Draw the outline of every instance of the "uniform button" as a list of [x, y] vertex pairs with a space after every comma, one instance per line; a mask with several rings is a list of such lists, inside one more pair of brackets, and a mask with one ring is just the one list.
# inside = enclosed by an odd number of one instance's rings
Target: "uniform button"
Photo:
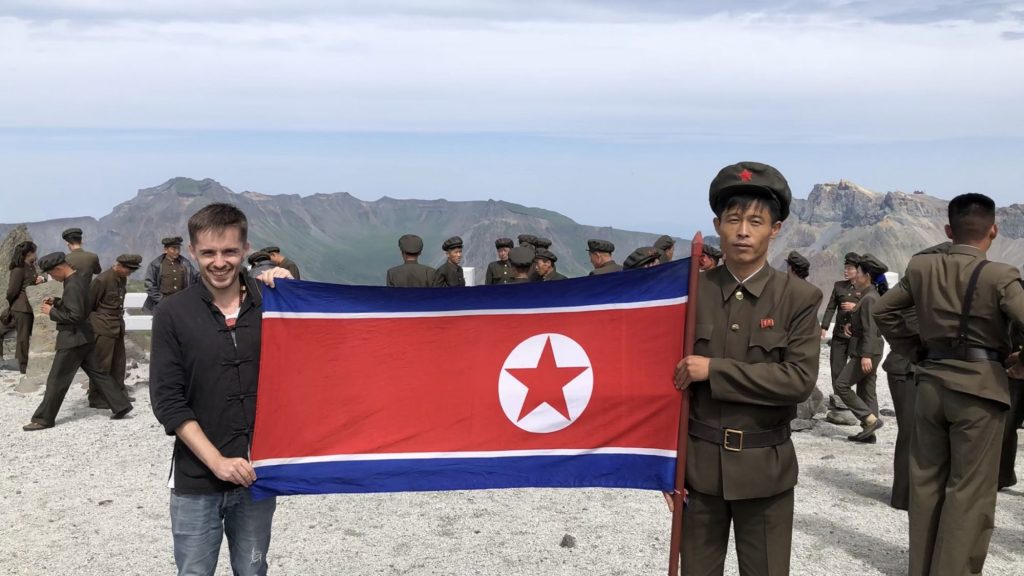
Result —
[[737, 324], [732, 324], [730, 327], [731, 331], [735, 332], [739, 330], [740, 326]]
[[744, 298], [744, 296], [742, 292], [741, 291], [737, 291], [735, 295], [735, 298], [738, 300], [742, 301]]

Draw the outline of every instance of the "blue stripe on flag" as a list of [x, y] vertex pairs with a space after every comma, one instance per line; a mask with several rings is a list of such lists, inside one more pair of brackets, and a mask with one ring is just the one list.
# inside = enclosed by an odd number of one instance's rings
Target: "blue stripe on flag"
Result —
[[525, 284], [438, 289], [430, 288], [393, 288], [370, 286], [344, 286], [304, 281], [281, 281], [276, 289], [263, 291], [264, 310], [268, 312], [303, 313], [380, 313], [539, 309], [635, 303], [681, 298], [687, 295], [690, 264], [690, 258], [649, 268], [552, 282], [536, 282]]
[[673, 491], [676, 459], [662, 456], [626, 454], [588, 454], [567, 456], [538, 456], [516, 457], [338, 461], [260, 466], [256, 468], [258, 480], [251, 488], [255, 497], [260, 498], [278, 495], [303, 494], [462, 490], [536, 487], [562, 488], [581, 487], [626, 488]]

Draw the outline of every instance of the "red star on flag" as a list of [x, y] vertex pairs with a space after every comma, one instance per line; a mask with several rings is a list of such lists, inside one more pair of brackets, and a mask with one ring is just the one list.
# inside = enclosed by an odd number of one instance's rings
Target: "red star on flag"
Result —
[[507, 368], [506, 371], [529, 389], [517, 420], [521, 420], [544, 402], [568, 420], [571, 420], [564, 392], [564, 388], [589, 367], [561, 367], [557, 365], [553, 351], [550, 336], [546, 341], [540, 358], [535, 368]]
[[753, 174], [748, 170], [744, 169], [739, 175], [740, 180], [744, 182], [750, 182], [752, 178]]

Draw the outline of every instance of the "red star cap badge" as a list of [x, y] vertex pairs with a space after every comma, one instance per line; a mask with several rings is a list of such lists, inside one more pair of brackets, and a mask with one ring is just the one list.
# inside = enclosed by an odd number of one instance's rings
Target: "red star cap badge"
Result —
[[748, 170], [744, 169], [739, 175], [740, 180], [744, 182], [750, 182], [752, 178], [753, 174]]

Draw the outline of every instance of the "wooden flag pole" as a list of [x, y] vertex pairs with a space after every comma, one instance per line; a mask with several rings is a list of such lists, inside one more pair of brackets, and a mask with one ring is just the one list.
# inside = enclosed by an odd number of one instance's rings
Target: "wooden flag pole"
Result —
[[[681, 392], [681, 404], [677, 451], [677, 461], [675, 481], [675, 491], [672, 496], [673, 504], [669, 570], [669, 576], [678, 576], [683, 520], [685, 476], [688, 442], [690, 399], [690, 391]], [[702, 235], [699, 231], [694, 237], [691, 244], [691, 259], [683, 345], [683, 358], [691, 355], [694, 351], [699, 279], [699, 263], [704, 244]]]

